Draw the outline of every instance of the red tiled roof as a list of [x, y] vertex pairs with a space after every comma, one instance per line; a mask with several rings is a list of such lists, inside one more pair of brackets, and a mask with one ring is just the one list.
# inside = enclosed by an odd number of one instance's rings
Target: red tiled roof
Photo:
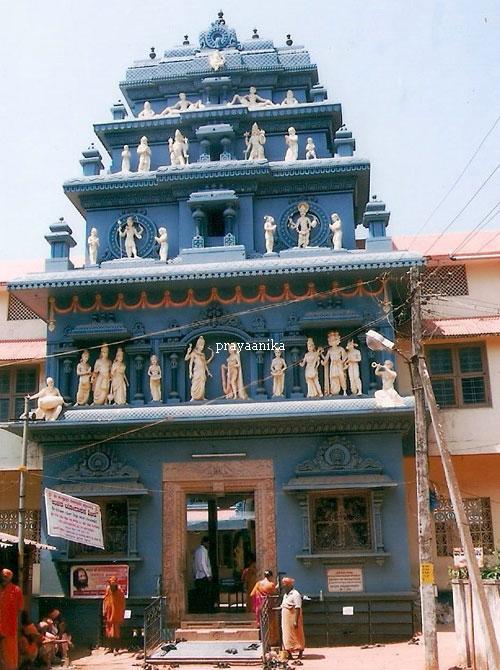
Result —
[[424, 321], [424, 332], [426, 337], [460, 337], [484, 335], [500, 335], [500, 315], [495, 316], [456, 318], [429, 320]]
[[500, 230], [490, 230], [476, 233], [470, 236], [469, 240], [465, 242], [472, 231], [466, 231], [444, 234], [441, 238], [440, 234], [428, 235], [397, 235], [392, 237], [393, 245], [396, 250], [407, 250], [419, 252], [428, 257], [447, 257], [454, 253], [458, 256], [467, 255], [482, 257], [493, 254], [500, 254]]
[[29, 273], [41, 272], [44, 268], [44, 259], [30, 259], [26, 260], [0, 260], [0, 284], [5, 283], [17, 277], [23, 276]]
[[27, 360], [44, 359], [46, 355], [46, 340], [42, 339], [35, 340], [18, 340], [0, 341], [0, 361], [18, 361]]

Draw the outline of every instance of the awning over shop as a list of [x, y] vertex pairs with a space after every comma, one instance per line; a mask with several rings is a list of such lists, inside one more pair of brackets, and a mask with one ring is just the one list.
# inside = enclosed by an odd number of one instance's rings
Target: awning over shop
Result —
[[[10, 534], [0, 531], [0, 546], [8, 546], [14, 544], [18, 544], [19, 540], [18, 536]], [[34, 546], [38, 550], [42, 549], [47, 550], [58, 550], [55, 546], [37, 542], [37, 541], [25, 538], [24, 541], [25, 545], [30, 545]]]
[[0, 341], [0, 361], [11, 361], [34, 360], [44, 359], [46, 355], [46, 339], [38, 339], [36, 340], [6, 340]]
[[464, 337], [484, 335], [500, 335], [500, 315], [493, 316], [456, 318], [429, 320], [424, 321], [424, 332], [425, 336], [440, 337]]

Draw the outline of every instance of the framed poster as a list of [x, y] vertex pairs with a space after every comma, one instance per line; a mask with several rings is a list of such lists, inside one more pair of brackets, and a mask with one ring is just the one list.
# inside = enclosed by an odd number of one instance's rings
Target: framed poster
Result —
[[103, 598], [105, 593], [109, 578], [112, 576], [117, 576], [118, 583], [127, 598], [129, 591], [129, 565], [103, 564], [82, 564], [71, 565], [70, 576], [70, 598], [85, 598], [92, 599]]

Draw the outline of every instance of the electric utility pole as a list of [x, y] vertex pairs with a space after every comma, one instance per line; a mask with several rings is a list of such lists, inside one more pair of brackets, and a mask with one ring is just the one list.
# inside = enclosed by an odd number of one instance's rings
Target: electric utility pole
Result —
[[28, 433], [29, 411], [29, 399], [27, 395], [24, 400], [24, 414], [21, 465], [19, 469], [20, 476], [19, 481], [18, 525], [18, 583], [24, 595], [25, 577], [24, 561], [25, 553], [25, 526], [26, 510], [25, 506], [26, 490], [27, 458]]

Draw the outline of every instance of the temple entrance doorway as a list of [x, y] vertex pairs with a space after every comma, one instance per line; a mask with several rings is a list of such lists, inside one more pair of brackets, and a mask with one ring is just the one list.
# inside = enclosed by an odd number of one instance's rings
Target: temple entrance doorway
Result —
[[[215, 495], [204, 495], [194, 494], [186, 496], [186, 524], [187, 540], [186, 544], [187, 556], [186, 585], [187, 593], [188, 613], [238, 613], [244, 611], [249, 600], [246, 587], [246, 578], [252, 580], [256, 575], [255, 499], [252, 491]], [[206, 573], [211, 573], [210, 579]]]
[[236, 594], [229, 591], [236, 588], [236, 578], [253, 550], [256, 555], [256, 568], [259, 578], [266, 568], [276, 571], [276, 538], [274, 470], [272, 461], [267, 459], [234, 459], [199, 462], [187, 462], [165, 463], [163, 467], [163, 558], [162, 591], [166, 598], [169, 624], [176, 625], [188, 614], [197, 608], [196, 599], [190, 592], [194, 589], [193, 568], [193, 553], [205, 535], [213, 540], [208, 545], [217, 585], [213, 603], [218, 612], [233, 610], [242, 612], [241, 591], [238, 595], [239, 604], [236, 610]]

